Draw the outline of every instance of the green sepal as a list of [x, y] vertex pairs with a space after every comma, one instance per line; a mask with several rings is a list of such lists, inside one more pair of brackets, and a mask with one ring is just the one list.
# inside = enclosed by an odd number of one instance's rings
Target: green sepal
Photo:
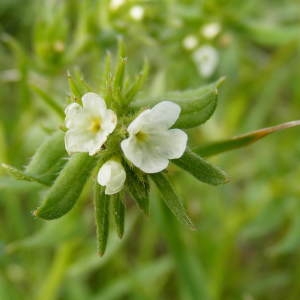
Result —
[[125, 94], [124, 98], [126, 102], [126, 104], [128, 104], [133, 101], [133, 100], [144, 84], [148, 76], [149, 70], [149, 64], [147, 60], [145, 60], [144, 63], [143, 67], [141, 71], [137, 76], [130, 87], [128, 89]]
[[75, 70], [72, 75], [68, 70], [67, 75], [69, 86], [69, 88], [72, 94], [73, 100], [76, 100], [81, 99], [82, 96], [86, 93], [92, 90], [84, 80], [82, 75], [79, 70]]
[[4, 163], [2, 163], [1, 162], [0, 167], [13, 177], [18, 180], [32, 182], [36, 182], [42, 184], [47, 185], [46, 183], [42, 181], [38, 178], [28, 175], [21, 170], [18, 169], [14, 167]]
[[151, 107], [158, 103], [162, 101], [171, 101], [177, 103], [181, 108], [181, 112], [179, 117], [177, 121], [174, 126], [180, 128], [190, 128], [195, 127], [205, 122], [211, 117], [215, 110], [217, 105], [218, 93], [217, 89], [224, 80], [224, 78], [222, 78], [216, 82], [200, 88], [191, 90], [182, 91], [174, 92], [170, 92], [163, 96], [157, 97], [150, 99], [145, 99], [137, 101], [132, 102], [132, 106], [135, 108], [140, 108], [149, 106]]
[[124, 44], [122, 40], [119, 41], [118, 50], [118, 59], [115, 71], [114, 77], [114, 81], [113, 85], [114, 89], [119, 91], [120, 92], [122, 90], [123, 86], [124, 79], [127, 60], [127, 59], [125, 56], [125, 51]]
[[206, 161], [201, 157], [195, 153], [188, 149], [187, 149], [181, 158], [171, 161], [178, 166], [191, 174], [196, 178], [201, 181], [209, 184], [216, 185], [227, 183], [229, 179], [225, 172], [218, 168], [212, 165]]
[[65, 149], [64, 138], [64, 132], [58, 131], [52, 135], [45, 140], [38, 149], [33, 156], [31, 160], [25, 169], [24, 173], [33, 177], [38, 178], [42, 182], [49, 185], [55, 180], [58, 175], [60, 171], [67, 162], [67, 154]]
[[113, 212], [114, 222], [116, 227], [117, 233], [120, 238], [122, 238], [124, 233], [125, 211], [125, 206], [121, 198], [121, 194], [120, 193], [116, 193], [118, 194], [112, 195], [113, 207]]
[[269, 127], [254, 131], [225, 140], [214, 142], [207, 145], [197, 147], [192, 150], [199, 155], [206, 156], [211, 156], [236, 149], [247, 146], [251, 144], [256, 142], [272, 133], [300, 125], [300, 120], [295, 120], [297, 121], [292, 121], [280, 124], [275, 126]]
[[48, 192], [41, 206], [34, 211], [35, 216], [45, 219], [55, 219], [61, 217], [72, 209], [79, 197], [92, 171], [96, 164], [96, 158], [84, 153], [80, 153], [72, 155]]
[[148, 179], [147, 177], [143, 175], [139, 176], [129, 168], [127, 168], [126, 171], [126, 183], [129, 193], [135, 202], [136, 202], [140, 209], [142, 209], [145, 214], [148, 215], [149, 213], [149, 184]]
[[109, 214], [110, 196], [105, 194], [105, 188], [101, 187], [97, 182], [95, 182], [94, 205], [97, 236], [97, 249], [98, 253], [100, 256], [104, 255], [106, 248], [108, 238], [109, 230]]
[[150, 174], [151, 179], [153, 180], [161, 194], [162, 197], [168, 207], [181, 223], [188, 226], [191, 229], [195, 230], [195, 227], [192, 221], [186, 212], [186, 211], [181, 201], [177, 195], [172, 185], [166, 175], [162, 173], [156, 173], [154, 174]]

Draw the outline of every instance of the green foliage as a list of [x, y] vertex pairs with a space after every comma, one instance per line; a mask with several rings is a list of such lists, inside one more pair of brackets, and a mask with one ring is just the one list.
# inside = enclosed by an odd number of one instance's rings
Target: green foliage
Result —
[[48, 219], [53, 219], [58, 218], [62, 216], [68, 212], [74, 205], [78, 199], [81, 193], [84, 186], [87, 181], [92, 170], [94, 169], [96, 160], [92, 157], [85, 153], [78, 153], [80, 154], [75, 154], [70, 158], [61, 172], [54, 182], [52, 186], [45, 197], [41, 206], [34, 211], [34, 215], [41, 218]]
[[95, 216], [97, 231], [97, 245], [98, 253], [101, 257], [104, 253], [106, 248], [109, 230], [109, 217], [111, 196], [105, 194], [103, 188], [97, 184], [95, 184], [94, 204], [95, 208]]
[[37, 178], [41, 181], [49, 185], [52, 184], [67, 161], [67, 154], [64, 145], [64, 132], [56, 132], [51, 136], [43, 143], [41, 145], [35, 153], [28, 165], [26, 167], [24, 172]]
[[[279, 1], [256, 0], [250, 1], [195, 0], [187, 1], [126, 1], [118, 7], [111, 7], [112, 1], [89, 0], [85, 1], [38, 1], [0, 0], [0, 65], [0, 205], [0, 299], [63, 299], [67, 300], [96, 299], [273, 299], [299, 299], [299, 175], [298, 161], [300, 152], [299, 128], [289, 129], [261, 139], [273, 132], [298, 125], [298, 121], [291, 123], [283, 123], [298, 119], [300, 107], [299, 3], [293, 0]], [[104, 214], [105, 210], [98, 210], [107, 224], [113, 221], [117, 234], [110, 234], [104, 256], [99, 258], [96, 252], [94, 208], [91, 197], [91, 185], [103, 160], [97, 156], [93, 164], [87, 156], [75, 155], [69, 160], [64, 148], [63, 130], [64, 106], [73, 101], [78, 101], [87, 90], [102, 94], [110, 107], [120, 112], [126, 110], [129, 116], [118, 128], [118, 134], [124, 138], [126, 126], [141, 110], [163, 100], [175, 101], [182, 107], [182, 115], [174, 127], [185, 128], [189, 138], [190, 151], [180, 160], [172, 160], [167, 174], [150, 175], [155, 183], [148, 192], [148, 182], [131, 166], [127, 167], [135, 173], [125, 191], [101, 204], [110, 208], [110, 214]], [[194, 58], [195, 51], [205, 44], [217, 49], [219, 60], [215, 70], [208, 78], [202, 75]], [[50, 222], [34, 217], [30, 214], [41, 202], [47, 218], [67, 214]], [[203, 26], [213, 22], [220, 23], [220, 32], [211, 38], [205, 37]], [[203, 184], [196, 179], [214, 184], [227, 181], [227, 176], [211, 163], [219, 166], [230, 174], [231, 183], [217, 187]], [[133, 6], [140, 6], [145, 10], [142, 19], [134, 19]], [[194, 37], [197, 45], [186, 48], [187, 37]], [[100, 250], [105, 251], [106, 236], [102, 230]], [[118, 146], [114, 153], [104, 153], [105, 159], [121, 154]], [[192, 227], [193, 231], [175, 220], [174, 215]], [[218, 79], [224, 76], [227, 82], [220, 86]], [[207, 162], [200, 158], [216, 155]], [[116, 138], [108, 146], [118, 145]], [[148, 216], [138, 210], [135, 201]]]
[[173, 187], [165, 175], [160, 173], [156, 173], [151, 175], [152, 180], [154, 181], [160, 192], [164, 201], [169, 208], [178, 219], [180, 222], [186, 225], [192, 229], [195, 229], [194, 225], [189, 217], [185, 211], [184, 207], [182, 203], [176, 194]]
[[182, 110], [179, 118], [173, 127], [185, 128], [189, 128], [197, 126], [202, 124], [210, 118], [215, 110], [217, 105], [217, 99], [218, 93], [217, 89], [223, 81], [225, 79], [221, 79], [217, 81], [217, 82], [197, 89], [178, 92], [170, 92], [164, 95], [155, 97], [150, 99], [139, 100], [132, 104], [135, 107], [141, 107], [147, 105], [152, 106], [162, 101], [166, 100], [174, 102], [180, 105]]
[[117, 232], [119, 237], [122, 238], [124, 233], [125, 214], [125, 206], [123, 202], [119, 193], [112, 196], [113, 206], [113, 214]]

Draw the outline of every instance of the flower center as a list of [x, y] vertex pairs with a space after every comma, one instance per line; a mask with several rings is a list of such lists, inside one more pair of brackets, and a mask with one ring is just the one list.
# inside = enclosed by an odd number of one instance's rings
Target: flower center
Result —
[[140, 142], [144, 142], [147, 138], [148, 135], [145, 133], [141, 131], [137, 132], [135, 135], [136, 139]]
[[89, 129], [91, 132], [96, 133], [101, 129], [101, 119], [99, 118], [95, 118], [91, 120], [91, 123]]

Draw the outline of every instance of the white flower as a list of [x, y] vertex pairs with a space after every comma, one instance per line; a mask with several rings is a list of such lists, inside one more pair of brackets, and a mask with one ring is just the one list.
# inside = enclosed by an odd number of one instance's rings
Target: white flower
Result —
[[100, 185], [105, 186], [106, 186], [105, 193], [105, 194], [110, 195], [117, 193], [122, 190], [126, 177], [126, 173], [121, 163], [118, 162], [114, 160], [110, 160], [103, 164], [98, 173], [97, 180]]
[[167, 168], [170, 159], [176, 159], [181, 157], [186, 149], [187, 139], [186, 133], [179, 129], [168, 129], [174, 124], [178, 118], [181, 110], [180, 106], [172, 102], [167, 101], [163, 101], [154, 106], [152, 109], [148, 109], [141, 113], [136, 119], [132, 121], [128, 128], [129, 137], [121, 142], [121, 147], [127, 159], [133, 163], [137, 167], [146, 173], [157, 173]]
[[215, 22], [213, 23], [209, 23], [203, 26], [201, 31], [202, 31], [203, 36], [208, 39], [212, 39], [214, 38], [220, 33], [221, 29], [221, 25], [219, 23]]
[[217, 67], [219, 60], [219, 55], [216, 49], [213, 47], [209, 45], [204, 45], [196, 50], [193, 54], [193, 58], [195, 62], [199, 72], [203, 77], [209, 77], [213, 74]]
[[120, 8], [125, 2], [125, 0], [111, 0], [110, 4], [110, 8], [113, 10], [116, 10]]
[[131, 18], [137, 21], [139, 21], [143, 19], [144, 15], [144, 8], [142, 6], [136, 5], [131, 8], [129, 13], [130, 13]]
[[185, 37], [182, 42], [183, 43], [183, 47], [188, 50], [190, 50], [194, 49], [197, 45], [198, 44], [198, 40], [196, 36], [194, 35], [189, 35]]
[[89, 92], [82, 96], [82, 106], [77, 103], [73, 103], [67, 106], [65, 110], [66, 117], [65, 120], [65, 124], [68, 129], [65, 136], [65, 145], [66, 149], [69, 154], [76, 152], [88, 152], [90, 156], [95, 154], [99, 151], [106, 140], [108, 135], [115, 129], [117, 122], [116, 114], [111, 110], [106, 108], [106, 105], [103, 99], [97, 94]]

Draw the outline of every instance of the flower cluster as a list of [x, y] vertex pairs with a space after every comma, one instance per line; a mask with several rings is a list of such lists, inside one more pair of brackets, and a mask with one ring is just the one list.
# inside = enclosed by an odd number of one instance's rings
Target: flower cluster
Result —
[[[185, 132], [179, 129], [171, 128], [177, 120], [180, 114], [181, 109], [179, 105], [169, 101], [162, 101], [150, 109], [147, 109], [142, 112], [128, 125], [127, 129], [128, 137], [120, 140], [120, 144], [122, 152], [128, 162], [146, 173], [157, 173], [167, 168], [170, 159], [177, 159], [182, 156], [186, 148], [188, 138]], [[65, 137], [65, 148], [69, 154], [77, 152], [87, 152], [91, 156], [96, 154], [102, 150], [110, 134], [114, 131], [117, 126], [117, 116], [115, 112], [107, 108], [106, 104], [103, 98], [96, 94], [90, 92], [83, 95], [82, 100], [82, 105], [75, 103], [70, 104], [66, 107], [65, 112], [66, 116], [65, 123], [67, 130]], [[105, 186], [105, 193], [111, 195], [121, 191], [126, 179], [126, 172], [122, 164], [122, 158], [116, 155], [104, 163], [99, 170], [97, 180], [100, 185]]]

